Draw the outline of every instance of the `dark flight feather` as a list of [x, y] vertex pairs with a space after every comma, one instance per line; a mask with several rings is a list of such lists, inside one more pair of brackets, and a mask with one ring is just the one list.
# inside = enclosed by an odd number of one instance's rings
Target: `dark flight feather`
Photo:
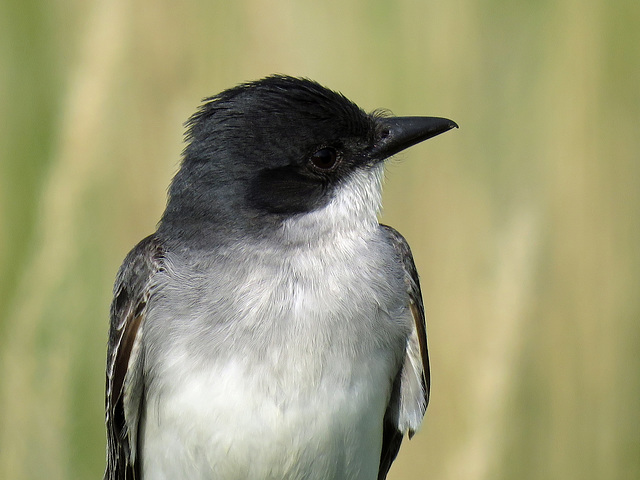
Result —
[[[104, 480], [132, 480], [141, 478], [140, 471], [140, 463], [133, 458], [137, 446], [130, 444], [132, 436], [129, 429], [136, 428], [133, 438], [137, 438], [137, 425], [128, 425], [125, 416], [124, 392], [132, 374], [129, 369], [132, 352], [140, 339], [138, 335], [145, 318], [152, 276], [162, 268], [163, 256], [162, 247], [155, 236], [151, 235], [143, 240], [128, 254], [118, 274], [114, 288], [114, 299], [111, 306], [109, 341], [107, 363], [106, 388], [107, 465]], [[139, 380], [134, 386], [138, 391], [136, 397], [141, 403], [135, 407], [139, 415], [142, 409], [143, 393], [143, 384]], [[136, 367], [136, 375], [141, 376], [141, 364]]]
[[[424, 397], [424, 403], [422, 408], [426, 409], [429, 401], [430, 391], [430, 369], [427, 342], [425, 315], [418, 275], [409, 245], [401, 234], [391, 227], [380, 224], [381, 228], [384, 229], [403, 263], [408, 304], [414, 320], [414, 332], [417, 336], [419, 342], [422, 371], [421, 384]], [[398, 429], [399, 403], [408, 399], [401, 399], [401, 392], [402, 368], [394, 382], [390, 403], [384, 418], [383, 429], [383, 439], [378, 480], [385, 480], [388, 472], [399, 451], [404, 433]], [[402, 369], [410, 367], [406, 358]], [[413, 435], [414, 431], [409, 431], [409, 437]]]

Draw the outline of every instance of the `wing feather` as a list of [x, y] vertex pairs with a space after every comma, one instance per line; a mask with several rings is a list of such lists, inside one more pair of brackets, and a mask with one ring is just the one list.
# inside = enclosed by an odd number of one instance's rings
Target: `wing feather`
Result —
[[140, 468], [136, 458], [138, 425], [144, 394], [140, 331], [146, 316], [147, 307], [151, 291], [153, 275], [162, 268], [163, 252], [160, 244], [156, 237], [152, 235], [143, 240], [127, 255], [117, 276], [114, 288], [114, 299], [111, 306], [109, 342], [107, 359], [105, 416], [107, 431], [107, 463], [104, 480], [129, 480], [140, 478]]
[[407, 348], [403, 365], [394, 382], [391, 398], [384, 420], [383, 433], [383, 441], [378, 480], [386, 479], [388, 471], [398, 452], [405, 432], [411, 437], [420, 425], [429, 401], [430, 391], [430, 369], [428, 351], [424, 308], [418, 275], [408, 243], [395, 229], [385, 225], [380, 225], [394, 247], [403, 266], [407, 293], [407, 305], [413, 317], [413, 329], [407, 342]]

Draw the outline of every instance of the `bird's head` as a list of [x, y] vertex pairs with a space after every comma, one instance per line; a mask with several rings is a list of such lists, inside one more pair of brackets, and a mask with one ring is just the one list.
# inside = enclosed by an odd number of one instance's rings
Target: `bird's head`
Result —
[[217, 231], [217, 236], [260, 235], [296, 224], [307, 230], [321, 224], [326, 228], [351, 228], [358, 224], [374, 224], [380, 204], [381, 177], [383, 160], [408, 147], [458, 126], [450, 120], [432, 117], [390, 117], [378, 113], [368, 114], [342, 95], [309, 80], [284, 76], [271, 76], [258, 81], [240, 85], [208, 99], [187, 123], [187, 143], [181, 168], [170, 187], [168, 204], [159, 229], [186, 238]]

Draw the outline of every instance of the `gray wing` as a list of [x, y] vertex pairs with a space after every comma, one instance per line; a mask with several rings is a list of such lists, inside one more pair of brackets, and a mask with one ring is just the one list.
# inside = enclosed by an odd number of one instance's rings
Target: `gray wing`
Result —
[[162, 268], [163, 258], [162, 247], [155, 236], [151, 235], [140, 242], [126, 257], [118, 273], [114, 288], [114, 298], [111, 305], [109, 338], [106, 377], [106, 396], [107, 462], [104, 480], [131, 480], [140, 478], [140, 463], [136, 458], [138, 427], [144, 397], [143, 364], [140, 331], [145, 319], [148, 301], [151, 293], [151, 277]]
[[385, 480], [390, 467], [397, 455], [404, 435], [407, 432], [410, 438], [420, 425], [429, 401], [430, 387], [430, 373], [424, 308], [418, 276], [409, 245], [400, 233], [388, 226], [380, 225], [396, 250], [398, 257], [403, 264], [407, 291], [407, 303], [413, 317], [414, 327], [408, 340], [405, 358], [401, 369], [394, 381], [392, 394], [389, 405], [385, 414], [383, 430], [383, 441], [378, 480]]

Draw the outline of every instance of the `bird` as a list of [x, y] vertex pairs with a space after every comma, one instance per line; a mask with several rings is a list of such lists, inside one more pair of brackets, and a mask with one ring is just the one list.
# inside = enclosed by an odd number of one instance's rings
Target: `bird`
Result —
[[179, 169], [170, 184], [166, 207], [155, 232], [138, 243], [125, 258], [116, 276], [111, 307], [106, 370], [106, 404], [107, 456], [104, 480], [179, 479], [384, 480], [405, 436], [412, 436], [420, 427], [430, 396], [430, 373], [424, 308], [417, 271], [408, 243], [394, 228], [378, 223], [385, 161], [404, 149], [456, 127], [456, 122], [440, 117], [395, 117], [386, 109], [367, 113], [340, 93], [307, 78], [275, 75], [238, 85], [206, 99], [186, 123], [185, 145]]

